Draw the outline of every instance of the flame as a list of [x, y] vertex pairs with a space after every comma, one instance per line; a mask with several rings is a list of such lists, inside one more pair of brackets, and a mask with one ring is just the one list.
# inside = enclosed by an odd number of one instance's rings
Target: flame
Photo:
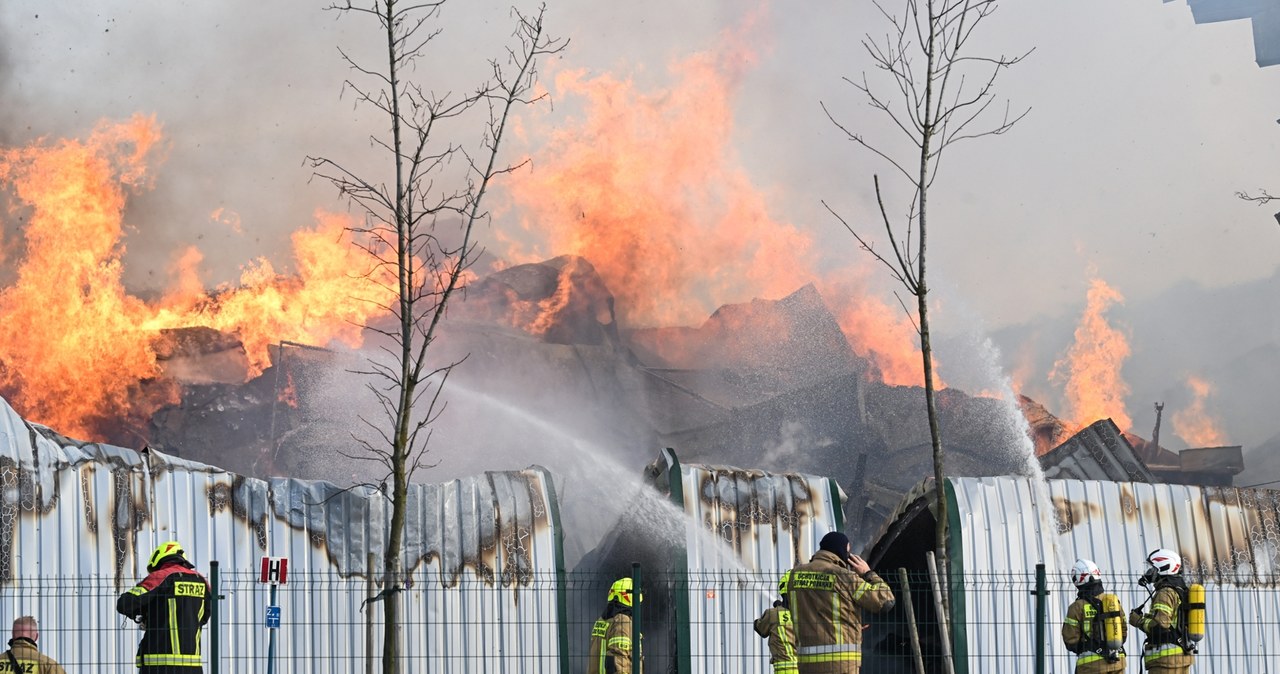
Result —
[[1124, 400], [1129, 392], [1129, 387], [1121, 376], [1121, 368], [1131, 352], [1126, 336], [1106, 322], [1105, 312], [1114, 304], [1123, 302], [1123, 296], [1101, 279], [1094, 278], [1091, 283], [1087, 296], [1086, 307], [1074, 334], [1074, 342], [1065, 357], [1056, 361], [1049, 377], [1051, 381], [1064, 381], [1067, 415], [1081, 428], [1099, 419], [1110, 418], [1123, 432], [1131, 429], [1133, 422], [1125, 410]]
[[101, 440], [97, 424], [116, 418], [147, 416], [158, 406], [176, 401], [176, 389], [147, 383], [160, 375], [152, 343], [161, 329], [204, 325], [235, 334], [242, 340], [256, 373], [268, 364], [267, 345], [283, 339], [320, 344], [338, 342], [357, 347], [362, 337], [357, 325], [381, 310], [395, 285], [370, 283], [360, 275], [372, 263], [343, 238], [346, 217], [321, 214], [317, 226], [294, 234], [297, 275], [282, 278], [263, 260], [246, 269], [239, 288], [225, 288], [207, 295], [199, 281], [200, 252], [192, 247], [179, 253], [172, 268], [177, 282], [160, 302], [149, 304], [129, 294], [122, 285], [123, 219], [129, 193], [149, 187], [151, 163], [163, 149], [160, 126], [153, 117], [138, 115], [123, 123], [100, 123], [85, 140], [36, 141], [26, 148], [0, 150], [0, 182], [11, 185], [17, 210], [29, 211], [24, 231], [25, 242], [14, 282], [0, 293], [0, 391], [23, 416], [78, 437]]
[[1186, 384], [1193, 393], [1194, 398], [1190, 406], [1175, 413], [1172, 417], [1173, 431], [1192, 447], [1220, 447], [1228, 445], [1228, 439], [1217, 418], [1206, 411], [1206, 402], [1214, 392], [1214, 387], [1207, 381], [1193, 375], [1188, 377]]
[[[816, 279], [855, 351], [872, 359], [890, 384], [921, 384], [922, 378], [915, 330], [904, 313], [872, 296], [861, 279], [867, 264], [850, 245], [851, 262], [834, 273], [820, 273], [812, 238], [794, 225], [770, 217], [765, 192], [753, 183], [732, 151], [733, 103], [743, 65], [754, 58], [739, 34], [729, 34], [716, 49], [695, 53], [669, 64], [670, 85], [645, 89], [630, 78], [571, 69], [556, 74], [552, 88], [556, 100], [582, 104], [581, 115], [540, 133], [527, 128], [528, 136], [545, 140], [530, 168], [512, 175], [508, 186], [523, 230], [496, 235], [507, 259], [516, 263], [535, 262], [566, 253], [590, 260], [617, 300], [618, 322], [629, 327], [696, 325], [719, 306], [760, 298], [780, 298]], [[534, 333], [551, 319], [533, 319], [524, 328]], [[545, 305], [548, 312], [562, 306], [563, 298]]]
[[299, 408], [298, 392], [292, 373], [285, 370], [286, 381], [284, 386], [277, 392], [277, 401], [283, 403], [290, 407], [295, 409]]

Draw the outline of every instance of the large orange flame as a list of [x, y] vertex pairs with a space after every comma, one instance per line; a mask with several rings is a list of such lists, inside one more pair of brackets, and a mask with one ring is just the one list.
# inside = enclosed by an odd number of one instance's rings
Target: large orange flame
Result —
[[0, 182], [10, 185], [16, 199], [15, 210], [25, 215], [24, 244], [14, 284], [0, 290], [0, 391], [24, 416], [85, 439], [99, 439], [94, 422], [139, 412], [134, 392], [140, 384], [160, 374], [152, 344], [160, 329], [204, 325], [235, 334], [243, 341], [255, 374], [268, 364], [267, 345], [282, 340], [359, 345], [359, 324], [386, 304], [393, 284], [372, 284], [359, 276], [370, 264], [343, 236], [347, 221], [341, 216], [320, 216], [318, 226], [294, 234], [298, 274], [287, 278], [275, 274], [270, 264], [260, 260], [245, 272], [241, 286], [207, 295], [198, 280], [199, 250], [189, 249], [180, 255], [174, 270], [177, 281], [165, 300], [151, 305], [129, 294], [122, 285], [122, 221], [129, 192], [148, 187], [150, 161], [161, 146], [161, 130], [153, 117], [137, 116], [122, 124], [101, 123], [85, 140], [38, 141], [25, 148], [0, 150]]
[[1212, 384], [1202, 378], [1192, 375], [1187, 378], [1187, 386], [1193, 392], [1194, 398], [1190, 406], [1175, 413], [1172, 417], [1173, 431], [1192, 447], [1219, 447], [1228, 445], [1228, 438], [1218, 419], [1207, 411], [1207, 401], [1214, 391]]
[[1074, 342], [1065, 357], [1056, 362], [1049, 376], [1050, 380], [1064, 382], [1067, 416], [1081, 428], [1103, 418], [1110, 418], [1123, 431], [1131, 430], [1132, 422], [1125, 409], [1125, 398], [1130, 390], [1121, 375], [1122, 366], [1130, 354], [1130, 347], [1126, 336], [1108, 323], [1105, 314], [1112, 305], [1123, 301], [1123, 296], [1104, 281], [1094, 278], [1088, 291], [1085, 311], [1074, 333]]
[[[596, 268], [617, 301], [618, 321], [627, 327], [697, 325], [719, 306], [757, 298], [778, 299], [815, 280], [855, 351], [874, 360], [888, 383], [920, 385], [922, 377], [915, 330], [903, 312], [871, 295], [862, 280], [867, 262], [851, 244], [848, 265], [835, 273], [820, 273], [812, 238], [794, 225], [770, 217], [765, 192], [754, 184], [732, 151], [733, 103], [742, 63], [752, 59], [741, 37], [729, 34], [717, 50], [696, 53], [669, 65], [672, 85], [645, 90], [629, 78], [574, 70], [558, 73], [553, 84], [557, 101], [582, 102], [582, 116], [541, 133], [527, 132], [545, 140], [529, 170], [514, 175], [509, 187], [522, 215], [523, 234], [505, 236], [508, 260], [529, 263], [565, 253], [584, 257]], [[533, 320], [526, 328], [533, 332], [547, 321]]]

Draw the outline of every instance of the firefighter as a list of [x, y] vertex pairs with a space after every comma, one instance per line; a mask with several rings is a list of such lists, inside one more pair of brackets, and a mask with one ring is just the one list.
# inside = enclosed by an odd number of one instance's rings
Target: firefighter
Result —
[[791, 572], [789, 582], [789, 601], [796, 632], [798, 674], [857, 674], [861, 666], [862, 611], [886, 612], [893, 607], [895, 599], [889, 587], [861, 557], [852, 554], [848, 538], [842, 533], [833, 531], [824, 536], [817, 551], [808, 563], [797, 566]]
[[795, 648], [795, 631], [790, 610], [787, 605], [788, 585], [791, 572], [787, 570], [781, 578], [778, 587], [781, 599], [773, 603], [754, 623], [754, 630], [762, 638], [767, 638], [771, 657], [770, 661], [774, 674], [796, 674], [798, 666]]
[[23, 672], [31, 674], [66, 674], [64, 668], [54, 659], [40, 652], [37, 646], [39, 632], [36, 619], [31, 616], [23, 616], [16, 619], [13, 624], [12, 638], [8, 643], [10, 648], [0, 655], [0, 672]]
[[136, 662], [141, 674], [202, 674], [201, 631], [209, 616], [208, 604], [210, 588], [206, 580], [186, 558], [181, 545], [174, 540], [159, 545], [150, 556], [147, 568], [148, 574], [140, 583], [120, 596], [117, 601], [117, 611], [139, 623], [144, 631], [139, 645]]
[[[606, 608], [599, 619], [595, 621], [592, 629], [587, 674], [629, 674], [633, 673], [632, 656], [633, 649], [632, 638], [633, 580], [627, 576], [614, 582], [609, 591]], [[637, 658], [636, 672], [644, 671]]]
[[1125, 671], [1126, 662], [1123, 647], [1128, 632], [1117, 596], [1105, 593], [1100, 571], [1093, 561], [1079, 558], [1071, 569], [1071, 580], [1079, 594], [1069, 607], [1061, 631], [1063, 642], [1069, 651], [1078, 655], [1075, 668], [1076, 674], [1106, 674]]
[[1146, 668], [1154, 674], [1186, 674], [1194, 662], [1181, 618], [1183, 605], [1187, 599], [1187, 586], [1182, 574], [1182, 563], [1179, 555], [1167, 549], [1156, 549], [1146, 557], [1146, 568], [1139, 581], [1140, 586], [1153, 586], [1150, 611], [1143, 613], [1141, 606], [1130, 613], [1129, 623], [1146, 634], [1143, 656]]

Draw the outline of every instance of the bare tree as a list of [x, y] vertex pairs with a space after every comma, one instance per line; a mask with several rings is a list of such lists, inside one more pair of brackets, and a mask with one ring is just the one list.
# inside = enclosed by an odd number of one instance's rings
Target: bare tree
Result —
[[[491, 77], [467, 95], [440, 94], [410, 78], [424, 60], [428, 45], [443, 31], [438, 24], [443, 1], [369, 0], [361, 7], [348, 1], [331, 9], [376, 20], [385, 39], [386, 61], [377, 67], [367, 67], [342, 50], [342, 56], [356, 75], [343, 84], [361, 104], [370, 105], [386, 116], [387, 131], [371, 136], [372, 146], [384, 155], [389, 175], [363, 176], [330, 158], [308, 157], [316, 175], [331, 182], [363, 215], [362, 224], [350, 229], [372, 263], [366, 278], [395, 298], [382, 308], [395, 319], [393, 326], [365, 325], [386, 340], [384, 360], [368, 359], [368, 368], [356, 373], [368, 378], [368, 389], [380, 405], [382, 419], [360, 419], [375, 440], [356, 438], [361, 450], [343, 455], [355, 460], [371, 461], [385, 468], [392, 513], [384, 560], [384, 616], [383, 673], [399, 672], [398, 609], [396, 590], [404, 585], [402, 552], [409, 483], [416, 470], [434, 465], [425, 461], [433, 423], [445, 409], [442, 395], [448, 376], [462, 360], [440, 360], [431, 348], [450, 301], [464, 285], [465, 273], [479, 254], [474, 229], [490, 217], [482, 205], [493, 180], [523, 165], [501, 163], [499, 150], [513, 108], [542, 99], [534, 93], [539, 58], [562, 51], [568, 41], [548, 37], [544, 31], [545, 4], [530, 16], [513, 9], [515, 47], [508, 47], [505, 58], [490, 60]], [[483, 112], [488, 112], [479, 141], [469, 146], [445, 134]]]
[[904, 9], [895, 15], [880, 2], [873, 3], [889, 25], [889, 32], [879, 41], [868, 34], [861, 42], [881, 80], [874, 85], [865, 72], [859, 79], [844, 78], [910, 142], [910, 151], [895, 152], [888, 143], [873, 142], [841, 120], [823, 103], [822, 107], [829, 120], [853, 142], [882, 158], [909, 189], [910, 199], [897, 217], [887, 209], [878, 174], [873, 176], [879, 214], [888, 239], [888, 250], [877, 249], [874, 243], [824, 201], [824, 205], [856, 239], [860, 247], [882, 263], [915, 300], [914, 311], [899, 297], [905, 311], [912, 316], [920, 341], [926, 404], [932, 445], [937, 519], [935, 553], [946, 568], [945, 534], [947, 511], [944, 490], [944, 454], [936, 407], [926, 275], [929, 191], [938, 175], [944, 151], [959, 141], [1007, 133], [1030, 109], [1011, 115], [1007, 102], [1000, 117], [991, 116], [995, 82], [999, 74], [1030, 54], [994, 57], [969, 55], [969, 43], [979, 25], [997, 9], [997, 0], [906, 0]]
[[[1269, 203], [1274, 200], [1280, 200], [1280, 196], [1272, 195], [1265, 189], [1260, 189], [1258, 195], [1251, 195], [1242, 191], [1236, 192], [1236, 197], [1242, 200], [1253, 202], [1260, 206]], [[1280, 223], [1280, 212], [1273, 214], [1279, 225]]]

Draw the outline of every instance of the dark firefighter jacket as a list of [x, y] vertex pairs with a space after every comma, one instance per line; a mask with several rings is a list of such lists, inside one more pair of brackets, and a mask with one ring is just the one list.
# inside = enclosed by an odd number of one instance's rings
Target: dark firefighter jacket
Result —
[[795, 631], [790, 610], [781, 602], [776, 602], [774, 606], [766, 610], [754, 623], [754, 630], [761, 638], [767, 638], [771, 656], [770, 660], [775, 674], [794, 673], [798, 669], [795, 647]]
[[[1102, 628], [1100, 622], [1095, 619], [1099, 612], [1099, 607], [1095, 606], [1096, 594], [1090, 597], [1080, 596], [1069, 606], [1061, 631], [1063, 641], [1069, 651], [1077, 654], [1075, 674], [1108, 674], [1125, 671], [1126, 665], [1125, 654], [1121, 653], [1117, 661], [1109, 662], [1097, 651], [1104, 646], [1105, 635], [1101, 633]], [[1129, 625], [1121, 623], [1122, 643], [1127, 639]]]
[[[587, 670], [587, 674], [633, 674], [632, 660], [633, 647], [632, 640], [632, 620], [631, 609], [616, 602], [611, 602], [603, 615], [593, 624]], [[636, 667], [636, 673], [642, 671], [642, 667]]]
[[857, 674], [861, 663], [862, 611], [879, 612], [893, 607], [894, 597], [889, 587], [878, 575], [871, 571], [860, 577], [840, 558], [832, 552], [820, 550], [805, 564], [799, 565], [792, 570], [789, 585], [789, 600], [796, 631], [798, 664], [800, 674]]
[[164, 562], [137, 585], [120, 596], [117, 602], [117, 611], [126, 616], [137, 619], [143, 627], [144, 633], [137, 652], [137, 665], [145, 671], [155, 668], [178, 668], [193, 673], [202, 671], [201, 640], [201, 629], [209, 617], [207, 605], [210, 589], [204, 577], [189, 564], [179, 558]]
[[14, 671], [10, 653], [17, 662], [21, 672], [32, 674], [67, 674], [62, 666], [52, 658], [41, 653], [34, 642], [26, 638], [19, 637], [9, 641], [10, 649], [0, 655], [0, 672], [7, 674]]
[[1194, 664], [1194, 656], [1184, 650], [1180, 642], [1184, 626], [1179, 624], [1185, 584], [1178, 578], [1172, 580], [1160, 581], [1156, 592], [1152, 598], [1150, 610], [1144, 614], [1138, 615], [1136, 610], [1131, 616], [1131, 624], [1146, 634], [1143, 657], [1146, 668], [1185, 668]]

